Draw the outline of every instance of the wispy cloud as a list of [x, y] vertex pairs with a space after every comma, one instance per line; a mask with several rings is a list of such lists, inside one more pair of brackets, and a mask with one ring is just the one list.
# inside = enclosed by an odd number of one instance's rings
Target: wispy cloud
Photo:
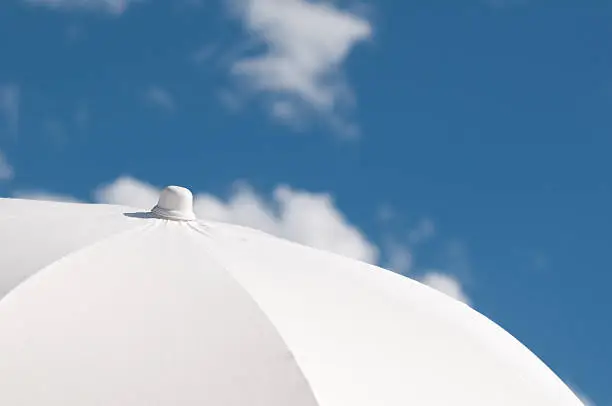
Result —
[[144, 96], [146, 101], [151, 104], [168, 112], [172, 112], [176, 109], [176, 104], [174, 98], [171, 93], [167, 90], [161, 87], [156, 85], [151, 85], [147, 90]]
[[431, 239], [435, 236], [435, 226], [433, 221], [427, 218], [422, 218], [418, 223], [415, 228], [411, 229], [408, 234], [408, 240], [410, 244], [414, 245], [422, 243], [427, 241]]
[[[438, 250], [437, 260], [442, 262], [441, 267], [434, 270], [426, 268], [417, 260], [425, 243], [431, 242], [436, 245], [440, 245], [436, 238], [436, 226], [433, 220], [426, 218], [422, 218], [411, 227], [405, 229], [397, 235], [392, 233], [386, 238], [382, 252], [383, 265], [387, 268], [404, 275], [408, 275], [435, 289], [469, 305], [471, 302], [460, 279], [456, 274], [466, 274], [469, 266], [467, 252], [464, 245], [456, 240], [441, 246], [444, 248]], [[401, 218], [393, 207], [386, 205], [379, 209], [377, 216], [387, 230], [391, 223], [401, 223]]]
[[371, 36], [373, 29], [367, 20], [349, 11], [340, 9], [330, 2], [314, 2], [306, 0], [235, 0], [230, 2], [233, 10], [240, 18], [247, 30], [264, 49], [260, 52], [237, 60], [231, 67], [231, 73], [245, 83], [251, 91], [269, 96], [273, 106], [270, 110], [274, 116], [286, 121], [289, 116], [284, 113], [291, 111], [291, 118], [297, 111], [306, 114], [316, 113], [325, 117], [332, 126], [343, 131], [354, 133], [354, 128], [343, 118], [343, 112], [350, 109], [353, 102], [353, 96], [342, 71], [342, 66], [353, 47]]
[[401, 274], [407, 274], [412, 271], [414, 262], [412, 251], [409, 246], [400, 243], [394, 240], [389, 240], [385, 246], [385, 266], [389, 269]]
[[384, 249], [384, 254], [385, 266], [394, 271], [403, 274], [411, 273], [415, 264], [414, 257], [414, 252], [418, 246], [435, 238], [436, 234], [436, 227], [434, 221], [428, 218], [422, 218], [410, 227], [399, 226], [400, 232], [392, 229], [398, 228], [397, 224], [401, 223], [401, 219], [396, 209], [389, 205], [385, 205], [378, 208], [377, 217], [383, 227], [387, 236], [383, 245]]
[[453, 298], [469, 305], [471, 302], [462, 285], [457, 277], [437, 271], [427, 271], [420, 279], [423, 283]]
[[18, 85], [14, 84], [5, 84], [0, 86], [0, 127], [1, 132], [3, 128], [14, 137], [18, 134], [19, 126], [20, 104], [20, 89]]
[[12, 166], [9, 163], [2, 151], [0, 151], [0, 181], [4, 181], [12, 179], [14, 175], [14, 171]]
[[27, 3], [36, 6], [40, 6], [52, 9], [68, 11], [89, 11], [104, 12], [116, 15], [123, 14], [128, 8], [132, 4], [142, 0], [22, 0]]

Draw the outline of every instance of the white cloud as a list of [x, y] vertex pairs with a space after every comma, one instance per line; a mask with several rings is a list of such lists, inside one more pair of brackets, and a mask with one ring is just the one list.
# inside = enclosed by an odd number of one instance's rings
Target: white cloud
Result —
[[130, 5], [141, 0], [23, 0], [27, 3], [38, 6], [41, 6], [53, 9], [64, 10], [99, 11], [117, 15], [123, 14]]
[[[425, 284], [452, 297], [469, 305], [471, 302], [460, 281], [457, 277], [441, 271], [424, 271], [415, 260], [414, 252], [420, 244], [428, 241], [434, 238], [436, 234], [436, 227], [432, 220], [423, 217], [413, 228], [409, 229], [405, 237], [401, 239], [390, 237], [383, 246], [384, 267], [404, 275], [410, 275]], [[466, 272], [467, 254], [463, 246], [455, 241], [447, 248], [450, 261], [445, 268]], [[396, 212], [386, 207], [379, 214], [380, 221], [387, 222], [396, 217]]]
[[293, 111], [311, 110], [322, 114], [328, 118], [334, 127], [353, 129], [338, 117], [339, 112], [351, 104], [352, 98], [351, 92], [342, 74], [342, 65], [355, 45], [369, 38], [372, 32], [371, 24], [361, 17], [325, 1], [293, 0], [229, 0], [247, 29], [266, 49], [259, 54], [240, 59], [233, 64], [231, 71], [236, 77], [243, 79], [253, 91], [272, 95], [294, 105]]
[[174, 111], [176, 106], [174, 98], [170, 92], [158, 86], [150, 86], [145, 93], [145, 100], [152, 104], [167, 111]]
[[425, 242], [431, 239], [435, 236], [435, 226], [432, 220], [425, 218], [419, 221], [415, 228], [409, 231], [408, 240], [410, 244], [414, 245]]
[[4, 84], [0, 86], [0, 119], [2, 119], [4, 124], [11, 135], [17, 135], [19, 124], [20, 100], [20, 89], [18, 85], [14, 84]]
[[470, 300], [459, 281], [456, 277], [436, 271], [432, 271], [424, 274], [420, 279], [423, 283], [449, 296], [467, 304], [470, 305]]
[[14, 171], [12, 167], [9, 163], [4, 154], [0, 150], [0, 181], [12, 179], [14, 175]]
[[121, 177], [111, 183], [98, 187], [93, 194], [94, 200], [103, 203], [115, 204], [144, 209], [150, 209], [156, 204], [158, 199], [160, 190], [153, 186], [130, 177]]
[[[413, 251], [418, 244], [428, 241], [435, 237], [435, 225], [433, 221], [427, 218], [422, 218], [411, 228], [401, 233], [402, 237], [392, 236], [388, 237], [383, 246], [384, 250], [385, 266], [394, 271], [403, 274], [407, 274], [413, 270], [414, 260]], [[384, 205], [378, 208], [377, 216], [378, 220], [385, 226], [386, 231], [390, 231], [390, 228], [397, 228], [397, 224], [401, 222], [395, 209], [388, 205]]]
[[[372, 263], [376, 262], [378, 254], [377, 248], [363, 235], [361, 231], [351, 224], [335, 206], [331, 195], [320, 193], [311, 193], [290, 188], [286, 186], [280, 186], [275, 189], [271, 196], [267, 197], [258, 194], [246, 183], [236, 185], [228, 199], [222, 199], [207, 193], [196, 194], [194, 208], [199, 217], [253, 227], [300, 243]], [[156, 204], [159, 193], [158, 188], [129, 177], [122, 177], [111, 183], [103, 186], [95, 191], [94, 197], [97, 201], [143, 208], [151, 208]]]
[[392, 240], [385, 245], [385, 259], [386, 257], [385, 267], [393, 271], [404, 275], [409, 273], [413, 267], [413, 255], [410, 249], [407, 245], [401, 244]]

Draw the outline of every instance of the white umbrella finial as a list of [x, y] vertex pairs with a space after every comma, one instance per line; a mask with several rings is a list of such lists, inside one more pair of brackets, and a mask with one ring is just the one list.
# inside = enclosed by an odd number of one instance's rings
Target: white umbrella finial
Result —
[[168, 186], [162, 190], [159, 199], [158, 204], [152, 209], [152, 213], [164, 219], [179, 221], [188, 221], [196, 219], [193, 209], [193, 196], [191, 191], [186, 188], [178, 186]]

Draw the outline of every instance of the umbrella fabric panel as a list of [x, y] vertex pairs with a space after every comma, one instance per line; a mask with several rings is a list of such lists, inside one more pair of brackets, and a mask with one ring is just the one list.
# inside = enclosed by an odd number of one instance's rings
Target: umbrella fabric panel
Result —
[[316, 250], [243, 228], [223, 225], [211, 225], [205, 230], [212, 236], [207, 240], [208, 250], [250, 294], [274, 324], [296, 358], [322, 406], [350, 405], [355, 406], [379, 404], [389, 406], [416, 404], [420, 406], [463, 405], [527, 405], [580, 406], [580, 402], [556, 375], [530, 351], [497, 325], [467, 306], [417, 282], [391, 272], [333, 254]]
[[66, 255], [117, 233], [143, 225], [142, 220], [122, 215], [135, 210], [117, 206], [35, 201], [18, 199], [0, 199], [0, 299], [20, 283], [44, 267]]
[[12, 291], [0, 304], [0, 404], [25, 406], [46, 404], [69, 406], [114, 405], [121, 406], [155, 405], [316, 406], [316, 401], [292, 354], [266, 316], [229, 273], [202, 251], [204, 236], [186, 224], [156, 220], [143, 220], [147, 225], [82, 249], [52, 264]]

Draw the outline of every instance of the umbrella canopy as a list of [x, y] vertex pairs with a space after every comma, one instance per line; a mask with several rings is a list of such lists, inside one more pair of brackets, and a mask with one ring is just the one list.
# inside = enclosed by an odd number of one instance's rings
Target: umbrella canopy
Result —
[[286, 241], [246, 227], [195, 220], [189, 190], [170, 186], [163, 191], [158, 204], [150, 213], [117, 206], [0, 199], [0, 404], [15, 406], [53, 405], [72, 406], [219, 405], [228, 406], [400, 406], [497, 405], [578, 406], [582, 403], [546, 365], [502, 328], [469, 307], [415, 281], [374, 266]]

